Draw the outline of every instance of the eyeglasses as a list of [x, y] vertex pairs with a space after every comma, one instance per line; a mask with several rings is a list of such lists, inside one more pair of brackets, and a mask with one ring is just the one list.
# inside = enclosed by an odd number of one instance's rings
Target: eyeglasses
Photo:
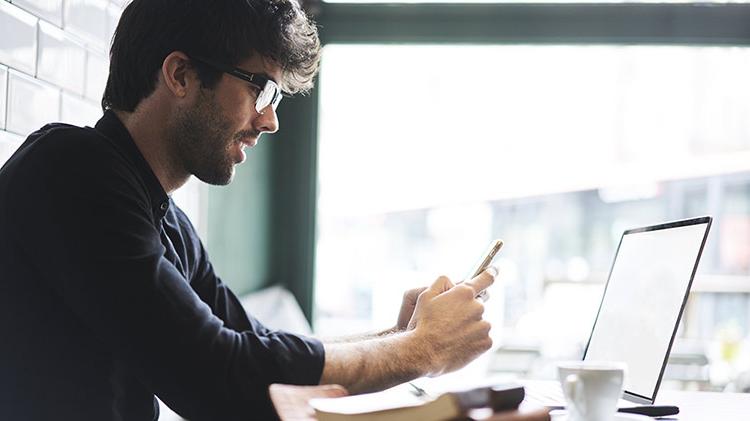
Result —
[[202, 57], [190, 56], [192, 60], [199, 62], [247, 82], [259, 88], [260, 91], [256, 98], [255, 106], [256, 112], [261, 113], [270, 104], [275, 111], [284, 95], [281, 89], [276, 82], [260, 74], [246, 72], [240, 69], [222, 64]]

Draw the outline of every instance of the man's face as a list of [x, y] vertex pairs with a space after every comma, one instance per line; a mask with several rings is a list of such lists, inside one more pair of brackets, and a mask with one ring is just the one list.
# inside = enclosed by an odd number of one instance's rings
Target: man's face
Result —
[[[227, 74], [223, 75], [213, 90], [205, 89], [197, 90], [191, 103], [179, 110], [173, 132], [173, 144], [177, 155], [184, 170], [207, 183], [217, 185], [225, 185], [232, 181], [234, 173], [234, 166], [244, 161], [246, 157], [244, 149], [256, 145], [262, 133], [267, 132], [272, 133], [278, 130], [277, 115], [271, 106], [266, 107], [261, 114], [255, 110], [255, 100], [259, 91], [258, 87]], [[237, 67], [247, 72], [263, 74], [276, 81], [280, 80], [281, 72], [278, 67], [256, 55], [252, 58], [243, 61]]]

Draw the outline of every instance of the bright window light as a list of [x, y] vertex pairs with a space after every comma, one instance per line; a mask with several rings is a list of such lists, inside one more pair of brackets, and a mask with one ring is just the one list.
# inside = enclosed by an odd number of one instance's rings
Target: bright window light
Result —
[[[507, 242], [499, 260], [502, 283], [492, 287], [485, 316], [493, 322], [496, 344], [525, 343], [549, 358], [577, 358], [588, 337], [617, 242], [623, 229], [702, 214], [713, 214], [717, 221], [696, 281], [697, 295], [686, 314], [679, 344], [691, 342], [711, 359], [712, 368], [723, 364], [738, 372], [750, 362], [724, 361], [716, 337], [747, 338], [750, 331], [750, 254], [744, 245], [750, 237], [750, 74], [750, 48], [735, 47], [629, 46], [468, 46], [328, 45], [324, 51], [320, 85], [318, 241], [316, 252], [315, 330], [325, 336], [389, 327], [394, 323], [404, 289], [423, 285], [443, 274], [461, 280], [493, 237]], [[704, 379], [706, 387], [723, 388], [733, 377], [727, 374], [722, 379]]]

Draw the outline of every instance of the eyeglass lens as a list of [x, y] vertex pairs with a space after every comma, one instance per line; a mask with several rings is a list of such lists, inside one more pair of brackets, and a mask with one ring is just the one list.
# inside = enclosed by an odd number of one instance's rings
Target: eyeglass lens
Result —
[[273, 109], [276, 109], [282, 97], [280, 90], [277, 84], [270, 80], [266, 82], [266, 83], [256, 100], [256, 112], [262, 112], [268, 105], [272, 105]]

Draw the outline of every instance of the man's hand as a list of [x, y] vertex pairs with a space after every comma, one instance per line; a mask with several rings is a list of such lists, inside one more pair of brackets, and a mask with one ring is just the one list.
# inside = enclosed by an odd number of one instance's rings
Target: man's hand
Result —
[[414, 333], [426, 353], [425, 357], [430, 363], [429, 375], [435, 376], [461, 368], [491, 347], [492, 341], [489, 335], [490, 323], [482, 319], [484, 304], [475, 298], [479, 293], [491, 285], [494, 281], [497, 270], [492, 267], [469, 281], [455, 285], [445, 276], [440, 277], [418, 296], [414, 312], [408, 326], [409, 331], [414, 329]]
[[396, 328], [396, 330], [401, 331], [406, 330], [412, 317], [419, 295], [428, 288], [426, 287], [420, 287], [418, 288], [410, 289], [404, 293], [402, 303], [398, 317]]
[[269, 388], [269, 394], [275, 409], [281, 421], [316, 421], [314, 409], [308, 403], [310, 399], [317, 398], [331, 398], [347, 396], [348, 394], [347, 390], [341, 386], [337, 385], [309, 386], [302, 386], [279, 384], [271, 384]]
[[[460, 368], [491, 347], [492, 342], [488, 334], [491, 325], [482, 319], [484, 304], [475, 298], [477, 294], [493, 283], [497, 271], [493, 268], [470, 280], [455, 286], [447, 277], [441, 277], [420, 293], [416, 290], [406, 292], [398, 323], [400, 327], [408, 319], [407, 330], [378, 337], [363, 338], [357, 341], [335, 342], [325, 342], [325, 361], [320, 384], [343, 384], [352, 394], [377, 391], [427, 375], [434, 376]], [[412, 294], [418, 294], [415, 301]]]

